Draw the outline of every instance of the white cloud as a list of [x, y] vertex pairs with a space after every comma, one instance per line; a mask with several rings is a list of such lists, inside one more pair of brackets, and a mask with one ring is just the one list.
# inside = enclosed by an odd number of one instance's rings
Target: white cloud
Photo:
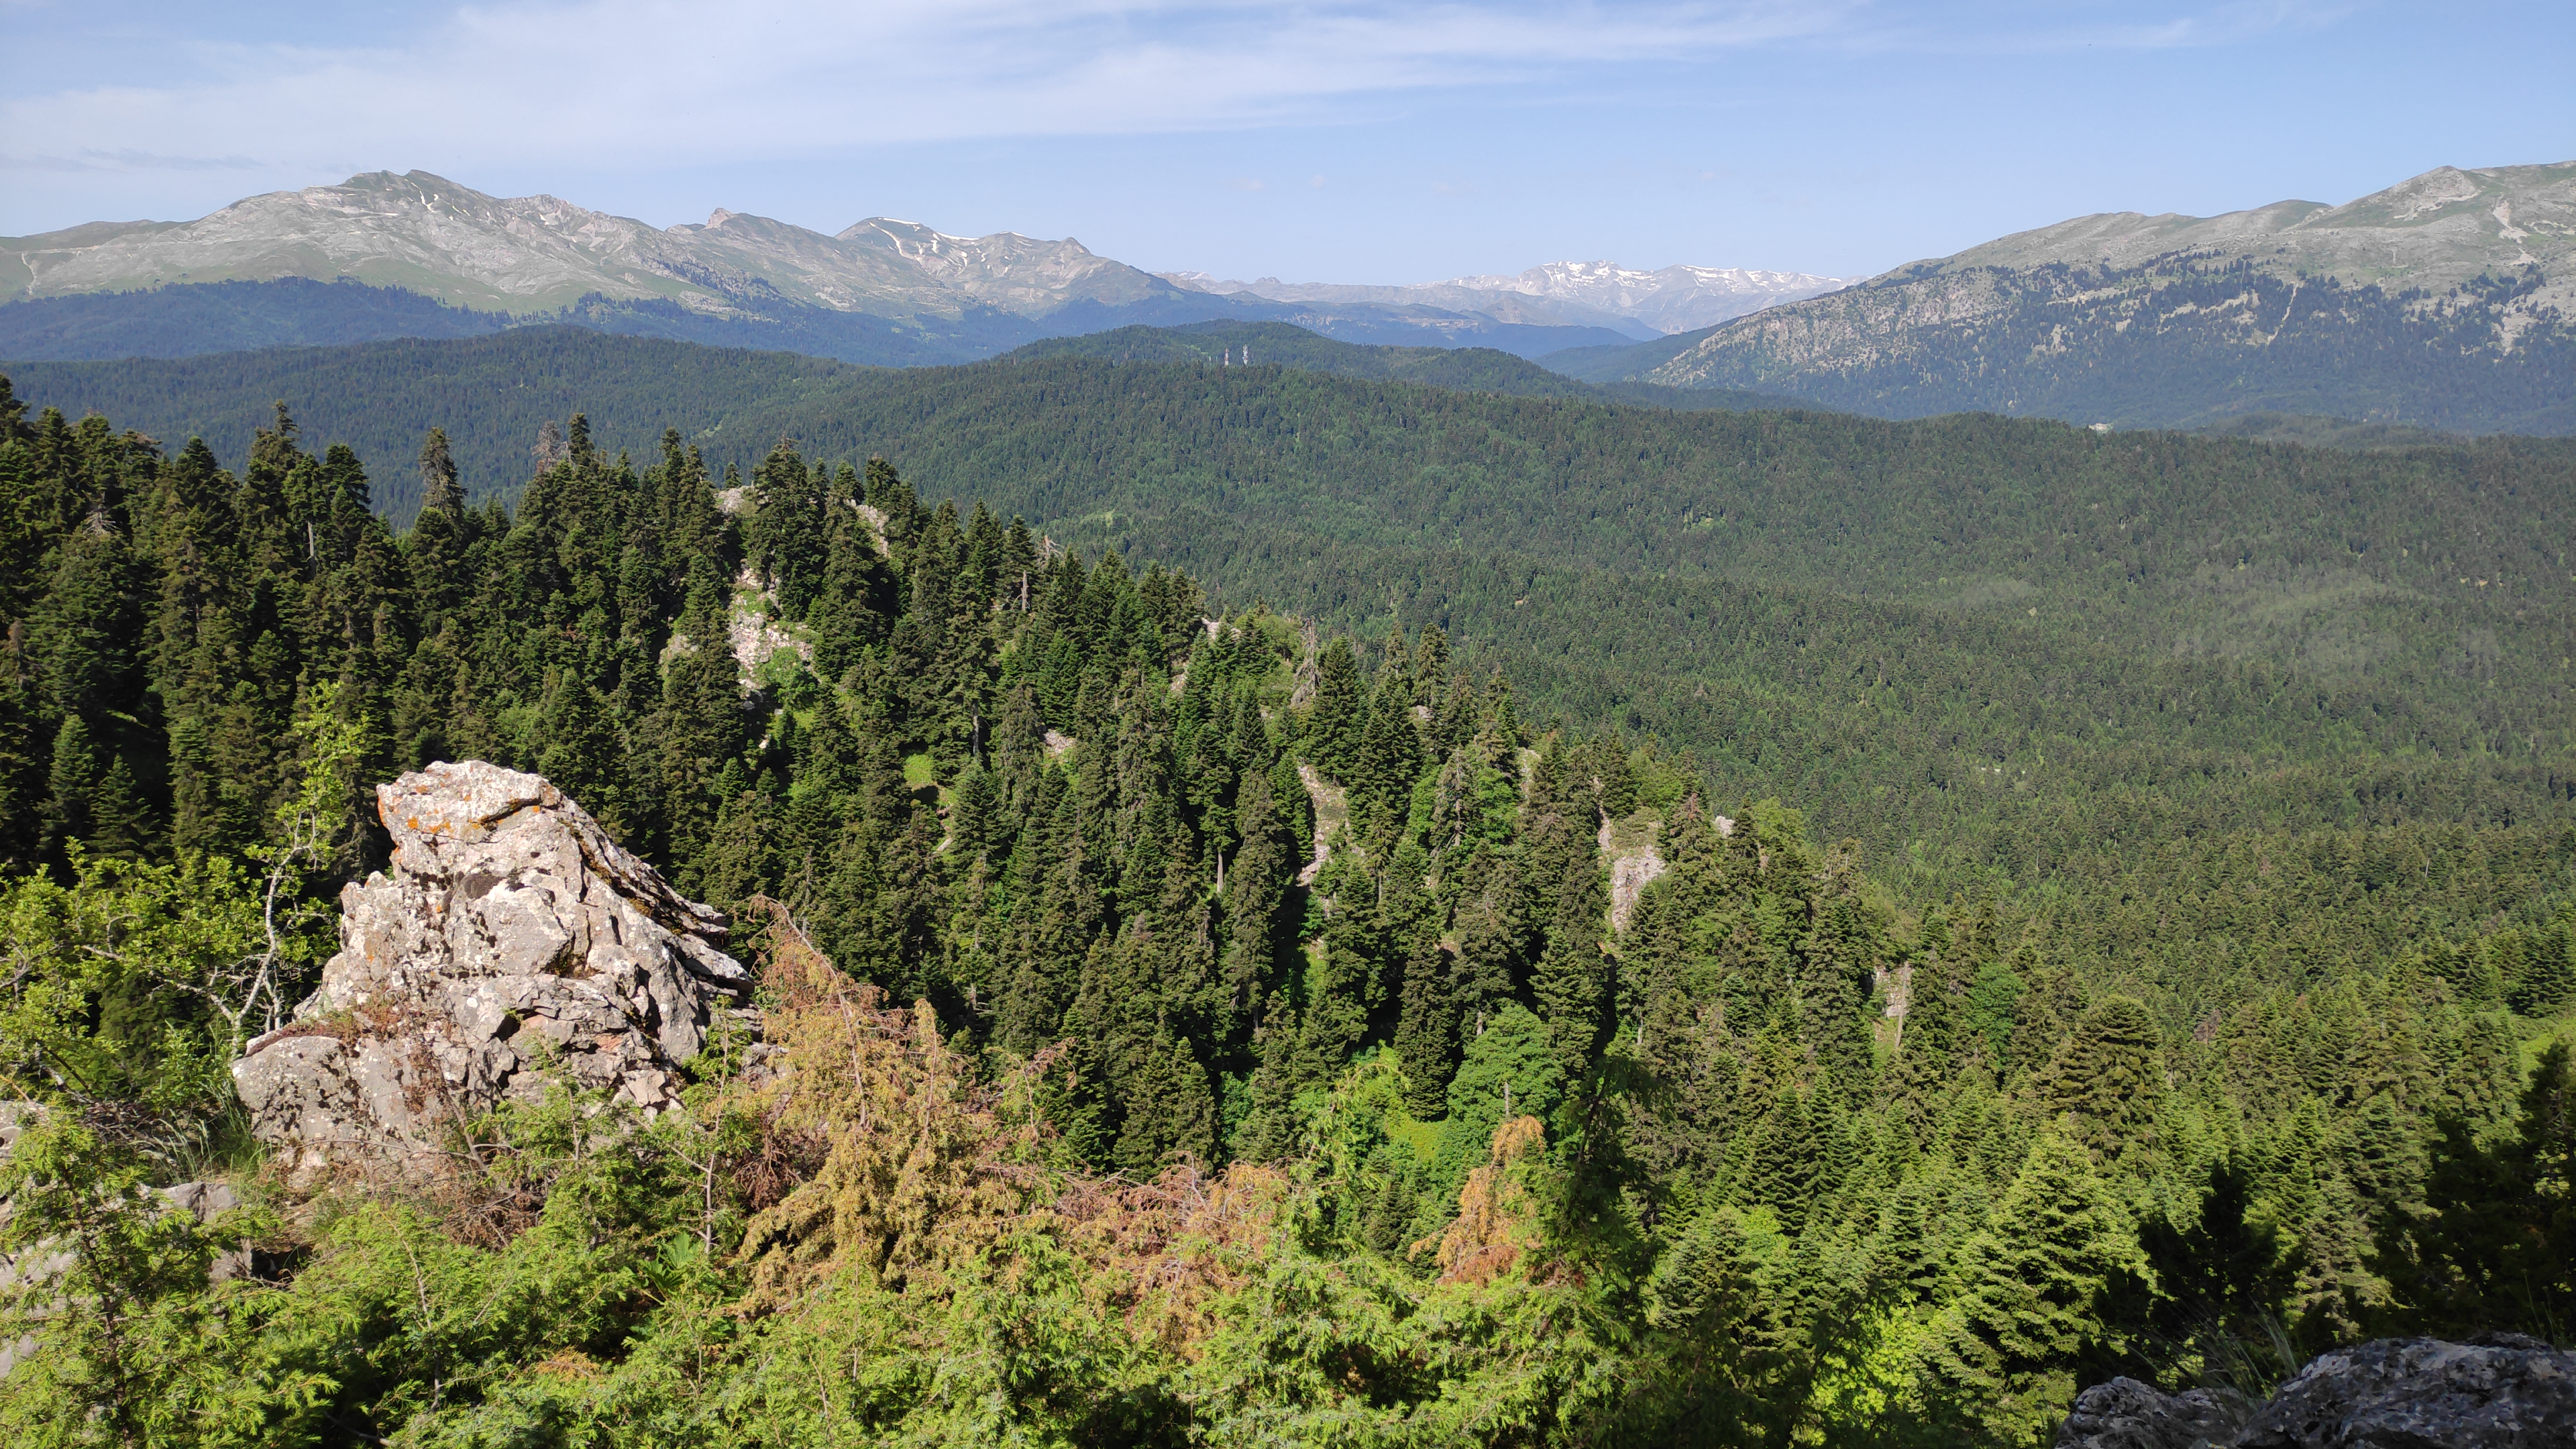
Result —
[[823, 4], [770, 0], [718, 7], [658, 0], [593, 0], [544, 8], [463, 7], [411, 35], [400, 50], [203, 41], [184, 45], [194, 73], [164, 85], [124, 84], [32, 94], [22, 74], [0, 106], [0, 149], [20, 167], [84, 167], [95, 157], [224, 156], [217, 164], [316, 169], [361, 155], [381, 164], [504, 164], [567, 159], [592, 164], [674, 165], [822, 153], [869, 145], [1017, 135], [1116, 134], [1222, 129], [1325, 116], [1336, 102], [1434, 88], [1535, 82], [1586, 64], [1680, 61], [1830, 31], [1851, 7], [1770, 3], [1640, 5], [1176, 3], [1149, 0], [956, 0], [943, 4]]
[[241, 171], [262, 169], [264, 162], [245, 156], [213, 157], [174, 155], [133, 150], [106, 151], [93, 148], [66, 155], [0, 156], [0, 170], [41, 171], [71, 173], [121, 173], [163, 171]]
[[[1390, 0], [934, 0], [746, 0], [726, 7], [666, 0], [578, 0], [403, 10], [386, 20], [312, 0], [313, 16], [251, 29], [222, 7], [166, 7], [148, 20], [56, 0], [0, 0], [12, 12], [15, 65], [0, 66], [0, 212], [14, 229], [37, 230], [103, 214], [198, 215], [250, 191], [317, 184], [367, 169], [424, 167], [476, 184], [507, 176], [572, 192], [585, 176], [792, 165], [921, 143], [989, 138], [1177, 134], [1321, 123], [1359, 126], [1421, 115], [1425, 98], [1448, 92], [1534, 105], [1648, 94], [1694, 105], [1725, 101], [1738, 77], [1764, 78], [1788, 50], [1836, 63], [1892, 53], [1926, 56], [1936, 68], [1965, 55], [2220, 45], [2322, 23], [2340, 0], [1655, 0], [1634, 4], [1493, 0], [1407, 5]], [[303, 43], [239, 41], [244, 32], [305, 37]]]

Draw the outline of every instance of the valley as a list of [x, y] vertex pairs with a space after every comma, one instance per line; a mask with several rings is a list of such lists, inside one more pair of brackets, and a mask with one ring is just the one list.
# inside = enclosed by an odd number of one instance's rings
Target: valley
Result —
[[728, 211], [672, 228], [408, 172], [250, 198], [192, 223], [99, 224], [1, 243], [0, 672], [0, 1432], [51, 1445], [1707, 1445], [1717, 1449], [2366, 1449], [2444, 1441], [2535, 1447], [2573, 1421], [2576, 904], [2576, 337], [2566, 330], [2571, 165], [2435, 171], [2346, 205], [2080, 218], [1870, 277], [1578, 261], [1403, 287], [1152, 273], [1058, 241], [869, 218], [831, 234]]

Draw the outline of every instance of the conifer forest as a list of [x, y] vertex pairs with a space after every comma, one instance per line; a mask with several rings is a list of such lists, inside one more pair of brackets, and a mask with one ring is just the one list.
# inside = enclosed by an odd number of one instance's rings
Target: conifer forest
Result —
[[[2576, 756], [2570, 753], [2566, 451], [2533, 443], [2379, 459], [2154, 435], [2127, 453], [2058, 425], [1672, 413], [1536, 398], [1435, 402], [1390, 382], [1264, 371], [1050, 362], [955, 381], [908, 372], [860, 409], [810, 402], [737, 457], [702, 435], [598, 439], [582, 414], [546, 425], [521, 487], [469, 489], [444, 431], [382, 456], [312, 439], [281, 403], [238, 457], [0, 396], [0, 1246], [0, 1415], [17, 1445], [1396, 1445], [2021, 1446], [2047, 1443], [2079, 1390], [2114, 1376], [2264, 1394], [2320, 1350], [2392, 1333], [2576, 1335]], [[230, 1064], [272, 1032], [364, 1029], [298, 1011], [341, 941], [342, 900], [392, 859], [375, 789], [437, 760], [541, 774], [681, 895], [722, 912], [752, 983], [759, 1039], [715, 1035], [658, 1107], [562, 1085], [445, 1121], [442, 1171], [391, 1180], [295, 1176], [252, 1135]], [[1676, 561], [1699, 538], [1761, 560], [1828, 536], [1965, 541], [2052, 587], [2093, 527], [2153, 573], [2144, 472], [2119, 473], [2131, 511], [2080, 507], [2110, 471], [2170, 465], [2208, 496], [2390, 567], [2471, 537], [2513, 552], [2515, 601], [2462, 565], [2472, 624], [2394, 585], [2277, 660], [2219, 613], [2244, 564], [2068, 622], [1920, 609], [1872, 587], [1917, 565], [1894, 543], [1849, 571], [1800, 554], [1792, 593]], [[1132, 411], [1160, 454], [1097, 464], [1149, 522], [1079, 524], [1067, 455], [1014, 378]], [[1273, 457], [1396, 458], [1377, 491], [1188, 449], [1275, 433]], [[2052, 477], [2030, 518], [1941, 512], [1951, 478]], [[1343, 519], [1339, 535], [1196, 535], [1216, 515]], [[2102, 639], [2153, 623], [2207, 644], [2113, 667]], [[1591, 503], [1510, 481], [1587, 448]], [[1491, 545], [1426, 558], [1472, 494]], [[235, 1206], [172, 1212], [160, 1189], [213, 1181]], [[1919, 489], [1872, 520], [1857, 476]], [[971, 432], [967, 404], [1023, 421]]]

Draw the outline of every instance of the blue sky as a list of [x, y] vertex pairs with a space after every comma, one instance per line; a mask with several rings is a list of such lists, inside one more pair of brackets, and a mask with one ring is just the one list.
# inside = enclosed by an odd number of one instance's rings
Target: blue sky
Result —
[[2550, 3], [1447, 4], [970, 0], [897, 5], [639, 0], [500, 6], [0, 0], [0, 234], [25, 234], [94, 219], [189, 219], [254, 192], [332, 182], [358, 170], [423, 168], [497, 195], [540, 192], [660, 224], [699, 220], [718, 205], [832, 231], [874, 214], [960, 231], [1065, 235], [1144, 267], [1309, 280], [1405, 282], [1511, 270], [1558, 258], [1762, 267], [1853, 277], [2084, 212], [2127, 209], [2205, 214], [2294, 197], [2338, 203], [2438, 165], [2495, 165], [2576, 159], [2576, 4]]

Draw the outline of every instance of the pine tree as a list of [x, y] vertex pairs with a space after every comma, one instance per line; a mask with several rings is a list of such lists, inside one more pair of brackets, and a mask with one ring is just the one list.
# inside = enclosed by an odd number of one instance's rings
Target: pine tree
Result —
[[126, 758], [114, 758], [90, 798], [91, 833], [85, 838], [91, 854], [137, 862], [152, 856], [159, 833], [151, 809]]
[[544, 697], [539, 712], [540, 736], [535, 769], [581, 805], [613, 834], [623, 838], [633, 829], [635, 815], [626, 778], [626, 753], [608, 702], [574, 670], [560, 670]]
[[1418, 641], [1412, 657], [1413, 704], [1435, 721], [1447, 692], [1451, 642], [1446, 633], [1436, 624], [1424, 630]]
[[1310, 955], [1300, 1018], [1301, 1041], [1296, 1073], [1299, 1088], [1327, 1086], [1367, 1037], [1376, 969], [1356, 931], [1331, 931]]
[[2382, 1296], [2384, 1286], [2367, 1262], [2370, 1243], [2365, 1202], [2341, 1172], [2332, 1149], [2333, 1134], [2320, 1101], [2305, 1099], [2273, 1146], [2271, 1168], [2260, 1208], [2262, 1222], [2281, 1236], [2291, 1283], [2290, 1304], [2292, 1323], [2312, 1339], [2348, 1336], [2358, 1330], [2357, 1308]]
[[111, 712], [128, 713], [139, 707], [142, 679], [132, 642], [141, 634], [141, 600], [131, 553], [103, 515], [94, 514], [62, 541], [44, 600], [29, 621], [38, 678], [43, 682], [50, 714], [79, 714], [95, 729]]
[[1402, 820], [1422, 764], [1420, 740], [1412, 713], [1412, 687], [1392, 661], [1382, 672], [1370, 700], [1356, 753], [1351, 762], [1354, 807], [1364, 829], [1393, 826]]
[[1521, 877], [1514, 862], [1505, 857], [1494, 861], [1485, 871], [1481, 889], [1460, 903], [1454, 916], [1458, 943], [1453, 997], [1465, 1032], [1479, 1031], [1486, 1020], [1519, 995], [1527, 971], [1528, 913]]
[[1299, 1083], [1299, 1030], [1294, 1014], [1285, 999], [1272, 997], [1252, 1038], [1252, 1053], [1255, 1064], [1248, 1084], [1249, 1112], [1226, 1146], [1227, 1155], [1239, 1160], [1258, 1162], [1278, 1161], [1296, 1150], [1299, 1126], [1295, 1101]]
[[2548, 926], [2530, 934], [2518, 975], [2511, 987], [2509, 1002], [2517, 1012], [2531, 1016], [2549, 1016], [2576, 1000], [2576, 914], [2564, 913]]
[[423, 443], [419, 458], [422, 489], [422, 509], [405, 542], [411, 586], [425, 626], [431, 629], [464, 601], [466, 586], [466, 552], [472, 542], [472, 519], [444, 429], [432, 428]]
[[1242, 842], [1226, 871], [1224, 906], [1226, 941], [1219, 968], [1223, 994], [1219, 1017], [1224, 1035], [1247, 1029], [1265, 1013], [1265, 1000], [1273, 986], [1279, 939], [1279, 911], [1296, 868], [1293, 836], [1276, 805], [1271, 773], [1257, 770], [1245, 776], [1239, 802]]
[[78, 713], [65, 716], [55, 735], [41, 816], [42, 825], [38, 851], [48, 857], [59, 859], [67, 843], [92, 835], [92, 796], [98, 781], [96, 753], [88, 728]]
[[2207, 1184], [2186, 1214], [2152, 1216], [2140, 1224], [2140, 1246], [2152, 1271], [2156, 1297], [2142, 1327], [2164, 1352], [2185, 1351], [2200, 1360], [2201, 1372], [2258, 1381], [2264, 1374], [2249, 1356], [2265, 1352], [2271, 1325], [2277, 1323], [2291, 1286], [2279, 1233], [2255, 1211], [2255, 1171], [2244, 1161], [2226, 1161], [2213, 1167]]
[[1772, 1207], [1785, 1229], [1794, 1234], [1804, 1226], [1823, 1182], [1823, 1140], [1817, 1129], [1814, 1111], [1792, 1082], [1783, 1079], [1758, 1130], [1754, 1151], [1742, 1188], [1745, 1198]]
[[745, 547], [754, 568], [775, 593], [781, 611], [788, 619], [802, 619], [823, 587], [830, 557], [826, 507], [827, 482], [820, 470], [809, 470], [790, 444], [778, 443], [754, 472], [751, 488], [754, 509], [745, 532]]
[[1859, 898], [1838, 881], [1851, 868], [1840, 853], [1827, 865], [1839, 883], [1814, 907], [1811, 927], [1797, 947], [1796, 1007], [1800, 1038], [1837, 1095], [1866, 1093], [1872, 1061], [1869, 1029], [1863, 1010], [1880, 956], [1879, 933]]
[[1176, 1157], [1207, 1166], [1215, 1161], [1216, 1107], [1206, 1072], [1186, 1038], [1176, 1036], [1166, 1027], [1158, 1027], [1142, 1055], [1141, 1070], [1128, 1087], [1123, 1127], [1112, 1156], [1120, 1169], [1137, 1178], [1149, 1178]]
[[0, 638], [0, 870], [15, 872], [29, 867], [39, 851], [38, 814], [45, 782], [38, 752], [42, 738], [36, 700], [24, 651], [24, 621], [12, 618]]

